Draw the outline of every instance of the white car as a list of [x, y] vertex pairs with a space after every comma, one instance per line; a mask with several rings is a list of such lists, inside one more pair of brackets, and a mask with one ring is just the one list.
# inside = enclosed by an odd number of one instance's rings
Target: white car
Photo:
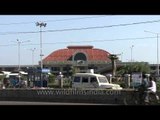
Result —
[[106, 76], [100, 74], [88, 73], [77, 73], [73, 76], [72, 83], [72, 87], [75, 88], [98, 88], [113, 89], [121, 89], [123, 88], [119, 86], [121, 85], [116, 84], [113, 84], [109, 83], [107, 78], [106, 77]]

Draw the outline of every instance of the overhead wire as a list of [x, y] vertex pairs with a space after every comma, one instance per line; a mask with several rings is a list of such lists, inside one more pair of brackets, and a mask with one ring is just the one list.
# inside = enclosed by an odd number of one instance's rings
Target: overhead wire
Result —
[[[61, 19], [51, 20], [46, 20], [42, 22], [53, 22], [64, 21], [77, 20], [86, 19], [91, 18], [95, 18], [106, 17], [108, 16], [104, 15], [102, 16], [98, 16], [84, 17], [70, 18]], [[38, 22], [36, 21], [34, 22], [20, 22], [10, 23], [6, 23], [0, 24], [1, 25], [11, 25], [24, 24], [30, 24]]]
[[[108, 39], [104, 40], [106, 39], [102, 40], [95, 40], [81, 41], [75, 41], [61, 42], [46, 43], [43, 43], [43, 45], [48, 45], [57, 44], [61, 44], [76, 43], [83, 43], [87, 42], [85, 43], [96, 42], [103, 42], [116, 41], [120, 41], [133, 40], [148, 39], [153, 39], [158, 37], [138, 37], [136, 38], [128, 38], [114, 39]], [[22, 46], [29, 45], [39, 45], [39, 43], [30, 43], [26, 44], [22, 44]], [[0, 45], [1, 46], [12, 46], [10, 45], [16, 46], [16, 44], [7, 44], [5, 45]]]
[[[104, 28], [117, 27], [135, 25], [142, 24], [146, 24], [151, 23], [160, 22], [160, 20], [155, 20], [153, 21], [147, 21], [137, 22], [131, 23], [117, 24], [113, 25], [101, 26], [95, 26], [89, 27], [75, 28], [69, 28], [65, 29], [51, 30], [42, 31], [40, 32], [60, 32], [71, 31], [82, 30], [97, 29]], [[17, 34], [26, 34], [39, 33], [40, 31], [31, 31], [27, 32], [7, 32], [9, 33], [6, 32], [0, 33], [0, 35]]]

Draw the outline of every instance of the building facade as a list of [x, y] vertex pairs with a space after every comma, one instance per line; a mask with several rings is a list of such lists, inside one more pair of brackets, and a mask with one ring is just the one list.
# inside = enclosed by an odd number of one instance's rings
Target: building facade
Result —
[[100, 70], [106, 68], [106, 67], [108, 64], [111, 68], [111, 61], [109, 58], [110, 53], [104, 50], [95, 48], [92, 46], [68, 46], [67, 48], [61, 49], [54, 51], [45, 58], [43, 60], [43, 64], [44, 68], [49, 68], [52, 72], [53, 73], [57, 74], [60, 72], [61, 72], [68, 75], [72, 74], [74, 70], [77, 70], [79, 72], [87, 72], [88, 69], [94, 69], [95, 72], [100, 72]]
[[[59, 49], [53, 52], [43, 59], [43, 68], [46, 69], [44, 68], [50, 69], [51, 73], [56, 74], [57, 74], [60, 72], [61, 72], [65, 75], [70, 76], [76, 71], [77, 72], [86, 72], [90, 69], [94, 69], [94, 72], [97, 73], [105, 74], [108, 73], [112, 73], [112, 67], [111, 60], [109, 57], [111, 54], [107, 51], [101, 49], [95, 48], [92, 46], [69, 46], [63, 49]], [[0, 65], [0, 71], [17, 71], [18, 67], [18, 65]], [[21, 70], [26, 72], [30, 71], [33, 67], [32, 65], [21, 65]], [[155, 64], [150, 64], [151, 72], [152, 74], [156, 74], [157, 69], [157, 65]], [[124, 65], [131, 64], [130, 62], [124, 62], [117, 60], [116, 62], [117, 68]], [[40, 68], [40, 64], [38, 65], [34, 65], [34, 70], [35, 69], [39, 70]]]

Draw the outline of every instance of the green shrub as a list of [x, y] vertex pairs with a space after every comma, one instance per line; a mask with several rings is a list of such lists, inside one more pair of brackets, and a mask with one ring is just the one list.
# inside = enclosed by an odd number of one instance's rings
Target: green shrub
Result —
[[[48, 87], [53, 88], [59, 88], [59, 85], [57, 84], [48, 84]], [[72, 87], [68, 84], [64, 84], [63, 87], [64, 88], [70, 88]]]
[[160, 80], [157, 80], [156, 85], [157, 83], [157, 91], [160, 91]]
[[117, 82], [113, 82], [114, 84], [118, 84], [119, 85], [123, 88], [125, 88], [125, 82], [123, 81], [119, 81]]
[[50, 74], [48, 80], [49, 78], [49, 83], [54, 83], [55, 81], [55, 75], [54, 74]]
[[0, 81], [4, 81], [2, 80], [6, 77], [4, 75], [0, 75]]

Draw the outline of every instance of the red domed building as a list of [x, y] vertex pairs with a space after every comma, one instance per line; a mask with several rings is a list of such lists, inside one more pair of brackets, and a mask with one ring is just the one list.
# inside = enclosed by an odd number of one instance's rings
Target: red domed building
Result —
[[105, 65], [112, 62], [111, 61], [109, 58], [110, 53], [104, 50], [95, 48], [92, 46], [69, 46], [66, 48], [57, 50], [53, 52], [45, 58], [43, 60], [43, 66], [46, 68], [50, 68], [50, 70], [54, 73], [58, 73], [60, 70], [63, 74], [67, 74], [71, 73], [71, 71], [73, 67], [78, 69], [81, 72], [85, 72], [89, 69], [94, 69], [95, 73], [96, 72], [101, 69], [105, 67], [103, 66], [107, 66]]

